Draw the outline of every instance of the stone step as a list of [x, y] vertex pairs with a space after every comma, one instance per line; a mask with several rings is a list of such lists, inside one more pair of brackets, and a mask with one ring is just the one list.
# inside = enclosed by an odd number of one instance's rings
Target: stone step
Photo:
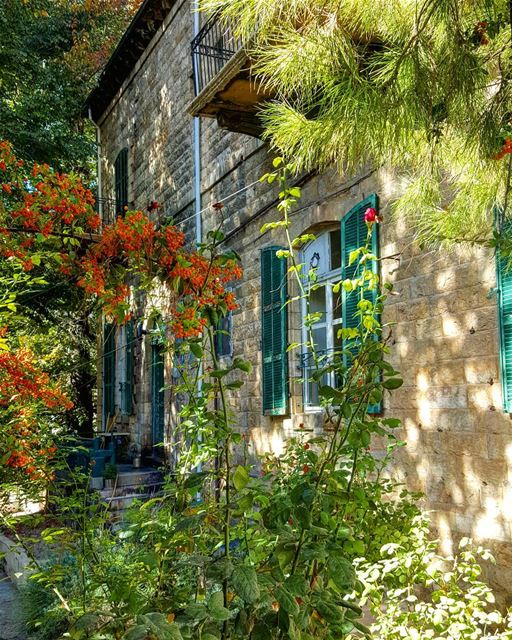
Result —
[[163, 476], [161, 472], [153, 469], [147, 470], [139, 470], [135, 469], [132, 471], [124, 471], [118, 474], [117, 481], [117, 487], [130, 486], [139, 486], [154, 485], [163, 481]]
[[119, 515], [124, 511], [136, 500], [145, 502], [162, 494], [157, 491], [153, 493], [135, 493], [123, 495], [104, 498], [105, 502], [108, 502], [110, 512]]

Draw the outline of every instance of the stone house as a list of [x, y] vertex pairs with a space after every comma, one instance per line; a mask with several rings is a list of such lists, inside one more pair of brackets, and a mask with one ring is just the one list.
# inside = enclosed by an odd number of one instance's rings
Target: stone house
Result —
[[[266, 98], [250, 76], [249, 61], [228, 27], [212, 19], [201, 26], [191, 0], [145, 0], [88, 100], [89, 114], [98, 129], [102, 217], [107, 222], [127, 207], [145, 210], [153, 200], [162, 205], [153, 215], [172, 218], [193, 243], [221, 223], [226, 244], [241, 255], [245, 274], [234, 290], [240, 307], [225, 324], [230, 334], [218, 347], [223, 358], [243, 356], [255, 365], [236, 399], [240, 428], [248, 433], [255, 452], [280, 451], [284, 440], [301, 425], [321, 427], [322, 417], [314, 384], [301, 382], [307, 375], [308, 353], [286, 352], [282, 346], [301, 341], [301, 304], [275, 311], [267, 302], [274, 285], [268, 275], [275, 264], [275, 250], [284, 244], [278, 230], [260, 233], [263, 223], [275, 220], [276, 189], [258, 181], [271, 167], [271, 153], [258, 136], [257, 103]], [[400, 189], [400, 179], [385, 169], [367, 171], [342, 181], [334, 172], [302, 176], [303, 201], [293, 217], [292, 236], [312, 230], [318, 239], [304, 249], [304, 262], [317, 264], [320, 280], [341, 276], [347, 245], [339, 229], [348, 229], [370, 202], [376, 204], [383, 216], [377, 244], [383, 280], [393, 282], [398, 295], [389, 298], [383, 318], [391, 327], [391, 361], [402, 374], [405, 386], [383, 400], [383, 413], [402, 419], [406, 446], [397, 453], [394, 471], [411, 489], [421, 491], [447, 551], [462, 534], [484, 541], [498, 557], [492, 580], [505, 591], [512, 582], [512, 335], [511, 330], [512, 278], [498, 269], [493, 255], [481, 249], [454, 253], [419, 250], [406, 220], [395, 221], [387, 215], [388, 203]], [[159, 320], [142, 312], [124, 329], [105, 324], [100, 369], [98, 431], [115, 429], [129, 434], [130, 440], [152, 451], [156, 459], [172, 455], [173, 409], [172, 397], [173, 370], [150, 330]], [[344, 308], [328, 286], [315, 291], [315, 308], [323, 313], [325, 320], [314, 327], [320, 349], [334, 348]], [[287, 314], [279, 319], [277, 347], [262, 330], [268, 313]], [[226, 205], [220, 213], [211, 206], [220, 200]]]

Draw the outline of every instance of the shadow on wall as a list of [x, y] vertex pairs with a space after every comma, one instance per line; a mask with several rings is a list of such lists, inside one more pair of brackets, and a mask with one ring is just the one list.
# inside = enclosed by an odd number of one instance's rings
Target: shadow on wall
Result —
[[[496, 566], [489, 568], [489, 577], [494, 585], [512, 600], [509, 589], [512, 582], [512, 425], [509, 415], [503, 413], [502, 395], [500, 382], [497, 301], [493, 291], [496, 285], [494, 256], [484, 250], [458, 251], [448, 254], [436, 251], [420, 252], [403, 224], [384, 224], [384, 256], [403, 250], [399, 265], [384, 265], [384, 280], [393, 280], [398, 297], [391, 298], [384, 315], [384, 321], [397, 323], [391, 328], [391, 361], [402, 374], [404, 385], [385, 400], [386, 413], [401, 418], [403, 425], [402, 437], [408, 444], [395, 454], [392, 472], [411, 489], [425, 493], [424, 506], [430, 513], [444, 553], [453, 553], [461, 536], [469, 536], [491, 548], [497, 560]], [[405, 238], [398, 244], [393, 238]]]
[[[509, 601], [512, 581], [512, 424], [509, 416], [503, 413], [501, 387], [499, 375], [497, 301], [493, 292], [496, 285], [494, 256], [483, 249], [450, 252], [421, 251], [413, 241], [412, 232], [403, 221], [394, 222], [386, 214], [381, 229], [381, 257], [393, 257], [382, 261], [383, 281], [393, 281], [397, 295], [389, 298], [382, 321], [394, 324], [385, 330], [390, 331], [391, 361], [402, 374], [404, 386], [385, 399], [386, 415], [402, 418], [403, 428], [401, 435], [408, 444], [396, 452], [391, 472], [411, 490], [424, 492], [424, 505], [429, 512], [444, 553], [453, 553], [461, 536], [468, 536], [490, 548], [498, 563], [486, 569], [493, 586]], [[294, 426], [281, 421], [269, 424], [260, 415], [259, 423], [249, 426], [257, 451], [281, 451], [283, 439]], [[386, 184], [382, 183], [381, 194], [386, 200]]]

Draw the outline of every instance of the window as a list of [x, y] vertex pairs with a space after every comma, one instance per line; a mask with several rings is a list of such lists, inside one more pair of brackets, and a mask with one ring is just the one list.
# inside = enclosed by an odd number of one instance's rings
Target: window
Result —
[[512, 269], [508, 268], [507, 259], [498, 257], [497, 262], [498, 310], [499, 319], [500, 341], [500, 367], [502, 384], [503, 402], [503, 408], [505, 412], [512, 413]]
[[278, 257], [277, 252], [282, 247], [267, 247], [261, 251], [262, 330], [262, 337], [261, 342], [263, 366], [262, 375], [263, 391], [262, 395], [264, 415], [285, 415], [288, 410], [288, 396], [287, 319], [287, 261]]
[[121, 367], [123, 378], [119, 384], [121, 393], [121, 411], [123, 415], [131, 415], [133, 412], [133, 373], [135, 337], [134, 332], [134, 324], [133, 320], [129, 320], [123, 328], [121, 333], [123, 346], [122, 353], [122, 360]]
[[[364, 212], [369, 207], [379, 208], [377, 196], [373, 194], [353, 207], [341, 220], [341, 226], [319, 236], [304, 249], [302, 258], [306, 274], [313, 268], [315, 273], [307, 278], [306, 286], [309, 292], [309, 314], [317, 313], [318, 320], [312, 327], [312, 339], [315, 346], [315, 353], [320, 359], [320, 365], [325, 364], [333, 359], [343, 357], [345, 364], [349, 365], [350, 350], [357, 350], [357, 345], [342, 341], [338, 334], [342, 328], [356, 327], [360, 319], [356, 316], [358, 300], [357, 292], [348, 293], [343, 290], [338, 294], [333, 293], [332, 284], [342, 279], [356, 277], [357, 263], [349, 264], [350, 253], [365, 243], [368, 231], [364, 219]], [[310, 409], [318, 409], [320, 405], [318, 391], [319, 385], [340, 386], [333, 372], [324, 375], [320, 382], [311, 380], [315, 367], [311, 350], [304, 350], [302, 354], [302, 363], [304, 386], [304, 406]], [[378, 256], [378, 225], [373, 225], [372, 240], [372, 252]], [[368, 406], [368, 413], [378, 413], [381, 409], [380, 405]], [[303, 326], [302, 343], [310, 342], [307, 329]], [[306, 301], [302, 300], [302, 313], [304, 318], [308, 311]], [[364, 295], [375, 296], [375, 291]], [[377, 265], [373, 263], [375, 270]]]
[[[341, 348], [341, 343], [337, 336], [338, 332], [341, 328], [342, 318], [341, 293], [335, 294], [332, 289], [331, 283], [338, 281], [341, 276], [341, 236], [339, 228], [320, 235], [304, 249], [301, 261], [305, 264], [306, 273], [315, 268], [315, 275], [305, 283], [309, 294], [309, 314], [318, 314], [318, 321], [313, 324], [311, 332], [316, 355], [321, 361], [334, 356]], [[302, 355], [304, 387], [304, 402], [306, 407], [315, 408], [319, 407], [318, 387], [320, 383], [310, 380], [315, 368], [311, 350], [305, 350]], [[323, 377], [320, 384], [334, 386], [336, 381], [332, 372]], [[302, 340], [304, 344], [309, 342], [309, 332], [303, 325], [303, 333]], [[304, 318], [308, 312], [307, 302], [302, 300], [302, 312]]]
[[105, 323], [103, 337], [103, 426], [104, 430], [108, 430], [112, 418], [115, 414], [115, 375], [116, 353], [116, 337], [115, 324], [111, 323]]
[[125, 208], [128, 204], [128, 149], [124, 148], [119, 153], [115, 161], [114, 167], [115, 199], [115, 208], [117, 216], [124, 214]]
[[217, 324], [215, 338], [215, 353], [217, 357], [232, 356], [232, 312], [229, 312], [226, 316], [221, 318]]

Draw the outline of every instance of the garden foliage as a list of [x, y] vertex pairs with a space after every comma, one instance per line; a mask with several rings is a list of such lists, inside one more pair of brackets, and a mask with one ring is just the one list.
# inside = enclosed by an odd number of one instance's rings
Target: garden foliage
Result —
[[[224, 236], [220, 230], [209, 233], [208, 241], [187, 259], [175, 229], [155, 228], [139, 211], [109, 227], [91, 245], [82, 245], [76, 228], [79, 265], [89, 255], [116, 292], [122, 265], [128, 274], [140, 273], [139, 287], [168, 286], [169, 295], [177, 296], [177, 313], [161, 319], [173, 327], [182, 322], [182, 339], [176, 343], [165, 330], [155, 329], [175, 359], [182, 379], [177, 390], [183, 401], [174, 444], [177, 462], [161, 496], [131, 509], [122, 523], [112, 527], [107, 506], [88, 491], [88, 473], [70, 469], [64, 445], [53, 460], [59, 481], [51, 483], [50, 506], [57, 520], [40, 533], [53, 555], [44, 565], [35, 558], [28, 603], [40, 602], [40, 616], [29, 606], [32, 631], [45, 640], [64, 634], [74, 640], [112, 638], [127, 640], [162, 639], [338, 640], [371, 635], [372, 630], [363, 623], [363, 606], [374, 615], [376, 638], [475, 638], [499, 632], [502, 620], [492, 606], [490, 590], [478, 580], [479, 569], [471, 552], [465, 550], [444, 573], [433, 566], [434, 552], [412, 496], [382, 476], [389, 456], [401, 442], [394, 434], [400, 421], [367, 412], [403, 382], [387, 359], [388, 348], [380, 318], [387, 290], [375, 273], [369, 241], [350, 255], [354, 277], [330, 285], [357, 297], [357, 327], [342, 329], [343, 347], [328, 355], [316, 354], [312, 331], [318, 316], [311, 312], [305, 319], [309, 335], [306, 347], [312, 351], [316, 365], [313, 373], [325, 413], [325, 429], [320, 433], [300, 432], [286, 443], [283, 455], [255, 459], [233, 413], [230, 398], [242, 385], [251, 364], [235, 357], [227, 367], [216, 357], [215, 338], [219, 318], [230, 309], [225, 291], [210, 286], [209, 276], [213, 270], [216, 283], [239, 274], [233, 255], [218, 252]], [[280, 187], [280, 219], [269, 225], [288, 240], [280, 253], [302, 297], [315, 287], [315, 273], [296, 260], [297, 250], [311, 238], [291, 238], [289, 217], [301, 190], [287, 185], [288, 168], [277, 158], [274, 171], [263, 179]], [[24, 548], [30, 550], [30, 542], [4, 517], [4, 524]], [[378, 461], [369, 449], [377, 436], [388, 453]], [[380, 222], [375, 210], [369, 209], [364, 213], [370, 241], [372, 226]], [[131, 312], [128, 300], [118, 299], [119, 320]], [[322, 384], [326, 372], [335, 372], [336, 385]], [[113, 299], [94, 291], [113, 314]], [[132, 222], [140, 232], [137, 237], [124, 232]], [[154, 270], [145, 272], [147, 247]], [[61, 259], [65, 269], [73, 268], [73, 259]], [[430, 596], [416, 590], [419, 585], [431, 590]], [[187, 325], [189, 308], [195, 321]], [[105, 265], [113, 266], [112, 280]], [[24, 262], [28, 255], [12, 256]], [[171, 237], [175, 253], [168, 250]]]

